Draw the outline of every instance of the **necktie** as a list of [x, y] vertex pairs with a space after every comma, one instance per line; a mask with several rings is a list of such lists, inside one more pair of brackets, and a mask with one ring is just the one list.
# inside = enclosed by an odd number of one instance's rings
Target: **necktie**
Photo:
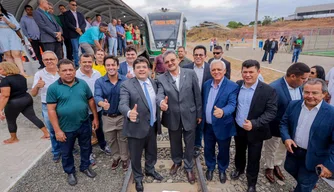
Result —
[[152, 103], [150, 97], [147, 87], [147, 83], [146, 82], [142, 83], [144, 84], [144, 90], [146, 99], [149, 107], [150, 113], [150, 126], [153, 126], [154, 122], [153, 122], [154, 120]]

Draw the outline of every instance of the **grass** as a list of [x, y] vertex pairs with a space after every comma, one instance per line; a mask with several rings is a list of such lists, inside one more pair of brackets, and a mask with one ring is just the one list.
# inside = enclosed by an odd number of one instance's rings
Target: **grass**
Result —
[[302, 54], [307, 55], [322, 56], [330, 57], [334, 57], [334, 50], [330, 50], [332, 51], [320, 51], [306, 52], [302, 52]]

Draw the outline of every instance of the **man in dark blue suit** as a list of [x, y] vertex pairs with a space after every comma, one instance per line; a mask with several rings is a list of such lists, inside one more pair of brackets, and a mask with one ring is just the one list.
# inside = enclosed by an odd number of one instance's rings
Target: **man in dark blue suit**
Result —
[[298, 100], [302, 99], [302, 94], [301, 87], [307, 80], [310, 74], [310, 68], [306, 64], [302, 63], [295, 63], [288, 68], [285, 76], [271, 83], [270, 86], [275, 89], [278, 97], [278, 110], [275, 119], [269, 123], [272, 137], [271, 139], [265, 141], [264, 148], [265, 172], [265, 176], [271, 183], [275, 183], [275, 179], [274, 175], [280, 180], [284, 180], [285, 178], [281, 171], [279, 167], [283, 162], [285, 158], [286, 152], [285, 146], [282, 142], [280, 137], [279, 124], [284, 113], [290, 101], [294, 100]]
[[[331, 178], [334, 172], [334, 108], [325, 102], [323, 100], [328, 90], [326, 84], [323, 80], [316, 78], [307, 81], [304, 86], [303, 95], [304, 100], [295, 101], [291, 101], [285, 113], [282, 118], [280, 125], [280, 130], [282, 139], [288, 151], [284, 166], [287, 172], [295, 178], [297, 182], [297, 185], [294, 191], [297, 192], [311, 192], [319, 178], [319, 177]], [[317, 168], [321, 169], [319, 176], [317, 175], [315, 169]]]
[[[202, 90], [203, 85], [207, 80], [212, 79], [212, 77], [210, 71], [210, 66], [211, 65], [206, 62], [205, 63], [206, 55], [206, 50], [205, 46], [201, 45], [197, 45], [193, 50], [193, 52], [194, 62], [183, 66], [183, 68], [187, 68], [192, 69], [194, 70], [198, 79], [200, 90]], [[196, 128], [195, 139], [194, 156], [197, 157], [199, 156], [202, 145], [203, 126], [203, 122], [199, 124], [198, 124]]]
[[125, 53], [126, 61], [120, 63], [119, 71], [118, 69], [119, 74], [120, 74], [127, 77], [129, 79], [135, 76], [133, 68], [133, 64], [134, 62], [137, 58], [137, 53], [136, 48], [132, 45], [128, 45], [125, 49]]
[[[236, 135], [236, 128], [234, 122], [233, 114], [235, 110], [237, 101], [237, 95], [240, 87], [235, 83], [229, 80], [224, 76], [226, 72], [226, 67], [224, 62], [220, 60], [212, 61], [210, 68], [213, 78], [204, 83], [203, 88], [203, 106], [204, 138], [204, 155], [207, 168], [206, 177], [208, 181], [211, 181], [213, 176], [213, 172], [216, 166], [216, 162], [218, 162], [219, 176], [221, 184], [226, 182], [226, 174], [225, 172], [229, 164], [229, 151], [231, 139], [232, 136]], [[217, 159], [215, 153], [215, 147], [217, 142], [219, 150]]]

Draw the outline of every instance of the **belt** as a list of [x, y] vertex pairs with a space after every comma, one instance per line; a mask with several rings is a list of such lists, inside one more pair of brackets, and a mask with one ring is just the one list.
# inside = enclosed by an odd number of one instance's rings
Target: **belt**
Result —
[[119, 113], [110, 114], [106, 113], [101, 114], [108, 117], [116, 117], [122, 115]]

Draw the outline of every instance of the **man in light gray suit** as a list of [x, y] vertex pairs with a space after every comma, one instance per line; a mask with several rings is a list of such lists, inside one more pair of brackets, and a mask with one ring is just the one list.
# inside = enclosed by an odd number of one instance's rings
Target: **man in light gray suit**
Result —
[[[163, 55], [164, 64], [168, 71], [158, 77], [158, 92], [156, 101], [163, 112], [162, 117], [162, 124], [169, 129], [169, 134], [171, 149], [171, 155], [174, 163], [170, 170], [170, 174], [172, 175], [176, 174], [182, 163], [182, 158], [184, 158], [184, 165], [189, 183], [193, 184], [195, 181], [195, 177], [192, 170], [194, 162], [193, 161], [194, 144], [195, 136], [195, 127], [201, 122], [202, 116], [202, 105], [200, 88], [198, 83], [198, 79], [195, 72], [190, 69], [179, 68], [179, 59], [174, 51], [166, 51]], [[185, 151], [183, 154], [182, 139], [182, 135], [183, 135], [185, 146]]]
[[40, 32], [40, 41], [43, 45], [44, 50], [47, 51], [52, 51], [57, 54], [58, 59], [61, 59], [62, 57], [61, 38], [62, 30], [61, 28], [55, 19], [52, 14], [48, 13], [49, 7], [48, 1], [46, 0], [38, 0], [38, 3], [39, 7], [34, 11], [33, 16], [34, 19], [39, 28]]
[[149, 61], [143, 57], [139, 57], [134, 61], [133, 66], [134, 72], [136, 77], [127, 80], [121, 85], [120, 94], [119, 110], [124, 116], [123, 134], [127, 137], [130, 154], [132, 168], [137, 191], [144, 191], [142, 182], [143, 176], [141, 165], [141, 160], [143, 149], [145, 150], [145, 172], [146, 176], [151, 176], [155, 179], [160, 181], [164, 178], [160, 174], [156, 172], [154, 166], [157, 160], [157, 143], [156, 139], [157, 133], [161, 134], [160, 109], [155, 103], [157, 94], [157, 86], [155, 81], [149, 78]]

